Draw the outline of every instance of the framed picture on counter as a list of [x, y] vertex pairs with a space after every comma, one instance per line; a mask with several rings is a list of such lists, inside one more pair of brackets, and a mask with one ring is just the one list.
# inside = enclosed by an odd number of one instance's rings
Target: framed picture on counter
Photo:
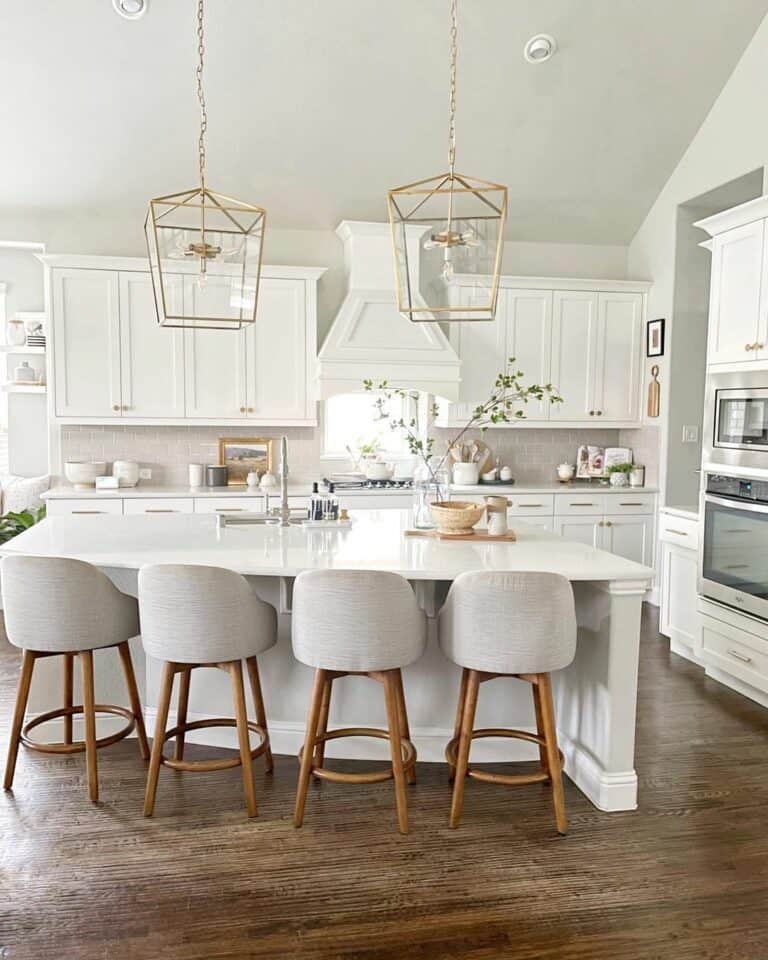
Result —
[[665, 325], [665, 319], [664, 318], [648, 321], [646, 329], [647, 333], [646, 357], [660, 357], [664, 355]]
[[228, 468], [228, 485], [245, 485], [247, 476], [251, 472], [257, 472], [259, 476], [272, 471], [272, 438], [219, 438], [219, 463]]

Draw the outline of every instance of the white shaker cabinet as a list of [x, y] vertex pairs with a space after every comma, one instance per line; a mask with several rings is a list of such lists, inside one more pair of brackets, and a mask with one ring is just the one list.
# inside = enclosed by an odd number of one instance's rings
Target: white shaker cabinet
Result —
[[732, 363], [750, 363], [768, 355], [768, 331], [766, 327], [766, 310], [761, 304], [761, 291], [765, 254], [764, 243], [765, 221], [760, 220], [726, 231], [714, 237], [712, 249], [711, 291], [710, 302], [708, 359], [709, 364]]
[[[499, 319], [504, 331], [504, 359], [515, 357], [515, 369], [524, 373], [524, 383], [548, 384], [551, 379], [551, 355], [553, 292], [544, 290], [503, 290], [500, 295], [500, 304], [503, 309]], [[550, 419], [552, 406], [547, 399], [518, 405], [524, 412], [527, 420], [544, 421]], [[486, 396], [489, 388], [489, 381], [486, 381]], [[505, 368], [501, 366], [496, 374]]]
[[603, 549], [632, 561], [648, 566], [653, 566], [652, 550], [653, 540], [654, 520], [652, 516], [633, 516], [613, 516], [605, 518], [602, 522], [602, 539], [598, 545]]
[[590, 402], [590, 408], [601, 421], [639, 421], [643, 346], [642, 342], [643, 326], [642, 319], [643, 299], [641, 294], [626, 292], [598, 294], [598, 324], [597, 331], [594, 394]]
[[[312, 416], [309, 383], [311, 372], [309, 358], [307, 324], [305, 318], [305, 284], [303, 280], [267, 278], [261, 281], [256, 323], [249, 328], [246, 335], [247, 415], [249, 419], [275, 418], [281, 420], [304, 420]], [[312, 344], [312, 360], [315, 351]]]
[[555, 533], [569, 540], [575, 541], [598, 549], [602, 547], [602, 537], [603, 531], [601, 518], [596, 516], [565, 516], [561, 517], [555, 517], [554, 526]]
[[[160, 328], [156, 319], [151, 278], [148, 274], [136, 272], [121, 272], [119, 276], [120, 306], [121, 416], [137, 418], [179, 418], [184, 416], [184, 354], [183, 331], [172, 328]], [[180, 310], [183, 294], [181, 277], [167, 277], [167, 286], [170, 296], [175, 299]]]
[[122, 405], [120, 363], [119, 283], [118, 272], [97, 270], [64, 269], [55, 271], [52, 284], [53, 314], [53, 329], [55, 348], [53, 371], [54, 376], [55, 410], [57, 416], [108, 419], [120, 417]]
[[[184, 330], [186, 417], [193, 419], [221, 419], [232, 420], [245, 419], [247, 413], [246, 392], [246, 329], [208, 329], [202, 328]], [[201, 311], [208, 311], [214, 316], [230, 310], [230, 284], [227, 280], [211, 279], [202, 287], [196, 277], [184, 277], [184, 309], [195, 310], [197, 315], [205, 315]]]
[[552, 333], [552, 382], [563, 398], [563, 402], [552, 406], [549, 420], [564, 421], [588, 421], [595, 424], [597, 419], [594, 403], [598, 325], [598, 295], [592, 292], [580, 291], [554, 291]]

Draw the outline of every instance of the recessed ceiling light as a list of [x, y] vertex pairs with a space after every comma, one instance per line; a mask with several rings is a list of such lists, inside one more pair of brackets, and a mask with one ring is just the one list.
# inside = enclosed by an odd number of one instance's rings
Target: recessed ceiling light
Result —
[[127, 19], [137, 19], [143, 16], [146, 12], [148, 0], [112, 0], [114, 9], [122, 16]]
[[525, 45], [523, 53], [526, 60], [531, 63], [542, 63], [548, 60], [553, 56], [557, 49], [557, 44], [555, 40], [552, 36], [545, 34], [538, 34], [530, 39]]

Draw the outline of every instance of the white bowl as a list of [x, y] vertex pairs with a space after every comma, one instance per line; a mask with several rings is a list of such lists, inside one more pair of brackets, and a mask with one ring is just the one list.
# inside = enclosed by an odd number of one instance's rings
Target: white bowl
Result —
[[106, 462], [102, 461], [67, 461], [64, 466], [64, 473], [67, 480], [74, 485], [75, 489], [86, 489], [95, 486], [96, 477], [106, 475]]

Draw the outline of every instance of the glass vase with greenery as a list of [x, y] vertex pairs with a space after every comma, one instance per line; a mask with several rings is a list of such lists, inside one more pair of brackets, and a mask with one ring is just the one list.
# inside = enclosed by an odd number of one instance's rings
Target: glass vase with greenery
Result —
[[[414, 522], [417, 527], [427, 528], [433, 526], [429, 512], [429, 503], [448, 499], [450, 495], [450, 450], [461, 443], [467, 433], [476, 429], [483, 433], [490, 427], [513, 423], [525, 418], [525, 407], [529, 402], [547, 400], [554, 405], [562, 402], [562, 398], [552, 384], [524, 383], [524, 373], [516, 368], [515, 357], [509, 357], [506, 369], [498, 374], [490, 390], [488, 398], [474, 408], [468, 420], [447, 443], [444, 453], [438, 454], [435, 450], [437, 439], [429, 434], [429, 427], [438, 415], [438, 406], [434, 401], [428, 410], [423, 409], [418, 391], [390, 387], [386, 380], [375, 383], [371, 378], [364, 381], [365, 390], [375, 394], [376, 420], [388, 423], [390, 429], [401, 432], [411, 455], [416, 458], [418, 464], [414, 473], [416, 496], [414, 507]], [[409, 417], [394, 415], [392, 408], [395, 400], [409, 402], [414, 413]]]

